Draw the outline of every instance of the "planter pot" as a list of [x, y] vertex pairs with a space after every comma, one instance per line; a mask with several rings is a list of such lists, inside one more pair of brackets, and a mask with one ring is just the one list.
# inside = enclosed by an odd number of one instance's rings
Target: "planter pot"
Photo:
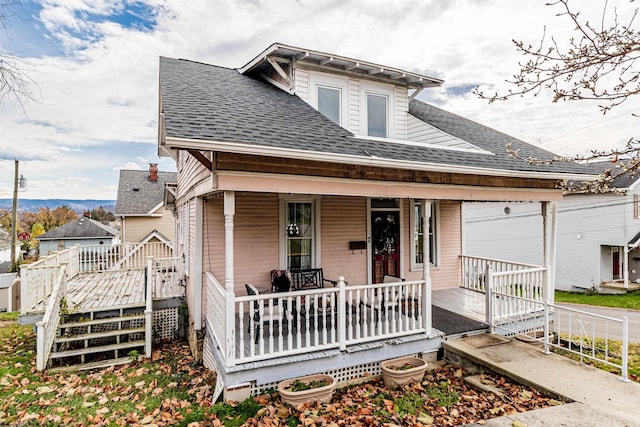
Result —
[[[282, 401], [294, 407], [307, 402], [327, 403], [331, 401], [333, 393], [337, 384], [333, 377], [323, 374], [317, 374], [308, 376], [295, 378], [280, 382], [278, 386], [278, 391], [281, 397]], [[298, 381], [309, 384], [315, 381], [326, 381], [327, 385], [306, 390], [294, 391], [289, 389], [291, 384]]]
[[427, 367], [427, 363], [423, 359], [416, 357], [409, 356], [393, 359], [392, 359], [381, 362], [381, 368], [383, 376], [383, 380], [386, 387], [391, 388], [397, 388], [413, 382], [421, 382]]

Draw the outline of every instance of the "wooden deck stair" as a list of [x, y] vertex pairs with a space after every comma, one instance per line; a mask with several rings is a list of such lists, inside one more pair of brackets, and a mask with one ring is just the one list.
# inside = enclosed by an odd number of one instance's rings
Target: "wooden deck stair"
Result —
[[85, 366], [100, 361], [102, 365], [108, 365], [110, 361], [121, 363], [123, 357], [127, 357], [130, 351], [137, 350], [139, 354], [144, 355], [145, 339], [145, 305], [130, 305], [106, 310], [62, 315], [58, 329], [58, 335], [55, 339], [49, 361], [50, 367], [74, 365], [77, 369], [81, 369]]

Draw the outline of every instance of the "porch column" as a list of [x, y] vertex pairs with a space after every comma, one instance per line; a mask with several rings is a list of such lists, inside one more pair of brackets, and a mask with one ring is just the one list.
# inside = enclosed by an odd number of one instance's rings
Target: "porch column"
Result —
[[235, 191], [224, 191], [224, 205], [225, 227], [225, 289], [228, 291], [234, 291], [234, 253], [233, 236], [235, 207]]
[[194, 330], [202, 330], [202, 311], [204, 298], [203, 297], [203, 219], [203, 201], [202, 197], [195, 197], [195, 252], [193, 262], [194, 260], [194, 285], [195, 299], [196, 301], [194, 309]]
[[547, 269], [547, 298], [549, 302], [554, 302], [555, 278], [557, 227], [557, 201], [546, 201], [542, 203], [543, 229], [543, 261], [544, 265]]
[[629, 249], [628, 245], [624, 245], [624, 250], [623, 264], [622, 268], [624, 281], [624, 287], [625, 289], [629, 287], [629, 267], [628, 269], [629, 261]]
[[422, 235], [423, 255], [423, 278], [425, 281], [425, 294], [423, 300], [423, 316], [425, 324], [426, 334], [430, 336], [432, 327], [432, 303], [431, 288], [430, 265], [429, 224], [431, 216], [433, 201], [426, 199], [422, 201], [422, 219], [423, 231]]

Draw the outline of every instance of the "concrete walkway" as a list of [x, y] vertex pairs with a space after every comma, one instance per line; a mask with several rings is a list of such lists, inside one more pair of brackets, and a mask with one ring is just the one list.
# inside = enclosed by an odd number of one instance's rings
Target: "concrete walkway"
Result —
[[546, 355], [537, 347], [496, 335], [485, 334], [472, 336], [444, 343], [445, 355], [451, 362], [464, 366], [469, 361], [511, 378], [518, 382], [531, 385], [557, 396], [562, 396], [574, 402], [560, 406], [503, 417], [485, 422], [484, 426], [513, 426], [515, 419], [528, 427], [543, 426], [622, 426], [640, 426], [640, 382], [623, 382], [615, 375], [590, 366], [580, 364], [565, 357], [555, 354]]

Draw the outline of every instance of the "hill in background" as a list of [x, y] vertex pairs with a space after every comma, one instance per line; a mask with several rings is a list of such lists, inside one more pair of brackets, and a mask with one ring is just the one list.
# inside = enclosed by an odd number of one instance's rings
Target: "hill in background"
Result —
[[[18, 198], [18, 210], [21, 212], [37, 212], [39, 208], [47, 208], [54, 209], [60, 206], [66, 205], [78, 213], [81, 214], [88, 210], [92, 210], [102, 205], [107, 211], [115, 212], [116, 200], [96, 200], [92, 199], [80, 200], [58, 199], [28, 199]], [[8, 210], [12, 210], [12, 199], [0, 199], [0, 209]]]

